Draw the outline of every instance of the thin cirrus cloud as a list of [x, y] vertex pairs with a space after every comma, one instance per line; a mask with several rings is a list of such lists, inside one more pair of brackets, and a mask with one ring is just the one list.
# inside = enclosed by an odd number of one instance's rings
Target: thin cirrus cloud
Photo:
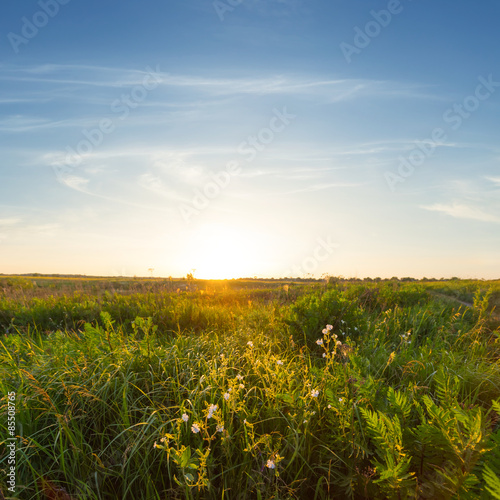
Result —
[[[433, 99], [437, 96], [423, 91], [428, 86], [394, 81], [384, 81], [369, 79], [314, 79], [293, 75], [277, 75], [259, 78], [221, 78], [176, 74], [163, 72], [159, 66], [152, 65], [143, 69], [131, 69], [100, 66], [54, 64], [24, 68], [9, 66], [3, 68], [4, 75], [0, 76], [0, 82], [32, 83], [37, 85], [44, 84], [77, 85], [95, 87], [121, 88], [127, 86], [140, 85], [152, 69], [161, 79], [160, 86], [195, 90], [199, 92], [216, 96], [242, 94], [306, 94], [310, 95], [322, 94], [330, 101], [344, 100], [360, 94], [383, 97], [424, 98]], [[24, 97], [12, 96], [12, 100], [24, 99]]]
[[446, 204], [439, 203], [427, 206], [421, 206], [421, 208], [430, 211], [438, 212], [460, 219], [481, 221], [483, 222], [500, 223], [500, 217], [489, 213], [479, 208], [457, 202]]
[[500, 177], [485, 177], [487, 180], [493, 183], [497, 186], [500, 187]]

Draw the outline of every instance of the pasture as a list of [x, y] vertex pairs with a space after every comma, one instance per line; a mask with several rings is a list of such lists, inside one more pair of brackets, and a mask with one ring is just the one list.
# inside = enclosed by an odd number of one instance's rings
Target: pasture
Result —
[[[0, 277], [0, 490], [5, 498], [42, 499], [287, 499], [500, 499], [500, 324], [493, 307], [500, 302], [500, 282], [476, 281], [371, 282], [338, 280], [301, 282], [242, 280], [222, 281], [22, 277]], [[8, 488], [8, 395], [15, 392], [15, 495]]]

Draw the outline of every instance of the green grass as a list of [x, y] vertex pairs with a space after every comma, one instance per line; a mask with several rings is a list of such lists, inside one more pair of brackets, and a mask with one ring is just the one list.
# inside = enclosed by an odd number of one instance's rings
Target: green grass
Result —
[[[88, 289], [89, 284], [48, 295], [46, 287], [31, 288], [22, 280], [0, 299], [0, 324], [5, 334], [0, 337], [1, 436], [7, 436], [7, 393], [16, 391], [17, 459], [17, 498], [44, 499], [43, 488], [60, 487], [77, 499], [315, 499], [494, 498], [499, 492], [500, 333], [489, 322], [485, 295], [478, 295], [471, 309], [435, 294], [437, 283], [352, 283], [288, 285], [250, 282], [244, 286], [205, 283], [189, 293], [170, 289], [170, 284], [153, 283], [118, 293]], [[0, 454], [0, 488], [8, 499], [6, 453]]]

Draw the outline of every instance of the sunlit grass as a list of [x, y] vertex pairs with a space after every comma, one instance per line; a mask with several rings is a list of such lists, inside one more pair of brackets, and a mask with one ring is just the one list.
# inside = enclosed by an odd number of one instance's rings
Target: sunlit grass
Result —
[[349, 285], [284, 290], [278, 285], [274, 289], [183, 293], [161, 291], [96, 297], [88, 293], [30, 300], [21, 306], [6, 298], [1, 304], [3, 320], [11, 329], [0, 341], [0, 382], [5, 410], [7, 392], [17, 392], [18, 460], [18, 486], [22, 498], [40, 498], [45, 484], [57, 485], [76, 498], [102, 499], [249, 498], [450, 498], [454, 495], [487, 498], [500, 458], [492, 443], [499, 439], [498, 416], [492, 407], [500, 397], [499, 332], [489, 328], [479, 300], [473, 310], [438, 299], [419, 284]]

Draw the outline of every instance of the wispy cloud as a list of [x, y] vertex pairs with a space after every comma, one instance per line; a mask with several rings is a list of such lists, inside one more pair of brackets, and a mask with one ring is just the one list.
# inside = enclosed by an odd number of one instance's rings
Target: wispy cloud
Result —
[[[267, 95], [272, 94], [322, 94], [331, 102], [349, 99], [355, 95], [364, 94], [371, 96], [417, 98], [436, 98], [436, 96], [423, 91], [429, 86], [412, 83], [363, 79], [333, 79], [315, 78], [293, 75], [275, 75], [259, 77], [221, 78], [209, 76], [174, 74], [162, 71], [157, 67], [153, 68], [161, 78], [160, 86], [195, 90], [199, 92], [216, 96], [243, 94]], [[136, 69], [100, 66], [51, 64], [28, 67], [5, 66], [0, 81], [40, 84], [51, 84], [117, 88], [141, 84], [149, 69]]]
[[19, 218], [12, 217], [10, 218], [0, 218], [0, 226], [12, 226], [16, 225], [21, 222], [21, 219]]
[[470, 220], [474, 220], [486, 222], [500, 223], [500, 217], [486, 212], [479, 208], [457, 202], [454, 202], [450, 204], [443, 204], [439, 203], [428, 206], [421, 206], [420, 208], [431, 211], [440, 212], [455, 218]]
[[485, 177], [486, 179], [487, 180], [495, 184], [495, 185], [500, 187], [500, 177]]
[[14, 115], [0, 119], [0, 131], [11, 132], [25, 132], [43, 129], [66, 128], [69, 126], [82, 126], [85, 122], [80, 119], [75, 124], [75, 120], [56, 120], [54, 121], [33, 116], [21, 115]]
[[239, 177], [246, 178], [271, 177], [279, 179], [300, 180], [316, 179], [334, 171], [343, 170], [347, 167], [313, 167], [293, 168], [286, 167], [282, 168], [274, 168], [267, 170], [262, 169], [243, 171]]
[[363, 185], [362, 183], [337, 183], [333, 183], [315, 184], [298, 189], [281, 193], [278, 194], [288, 195], [311, 192], [322, 191], [327, 189], [348, 188], [355, 188], [359, 187]]

